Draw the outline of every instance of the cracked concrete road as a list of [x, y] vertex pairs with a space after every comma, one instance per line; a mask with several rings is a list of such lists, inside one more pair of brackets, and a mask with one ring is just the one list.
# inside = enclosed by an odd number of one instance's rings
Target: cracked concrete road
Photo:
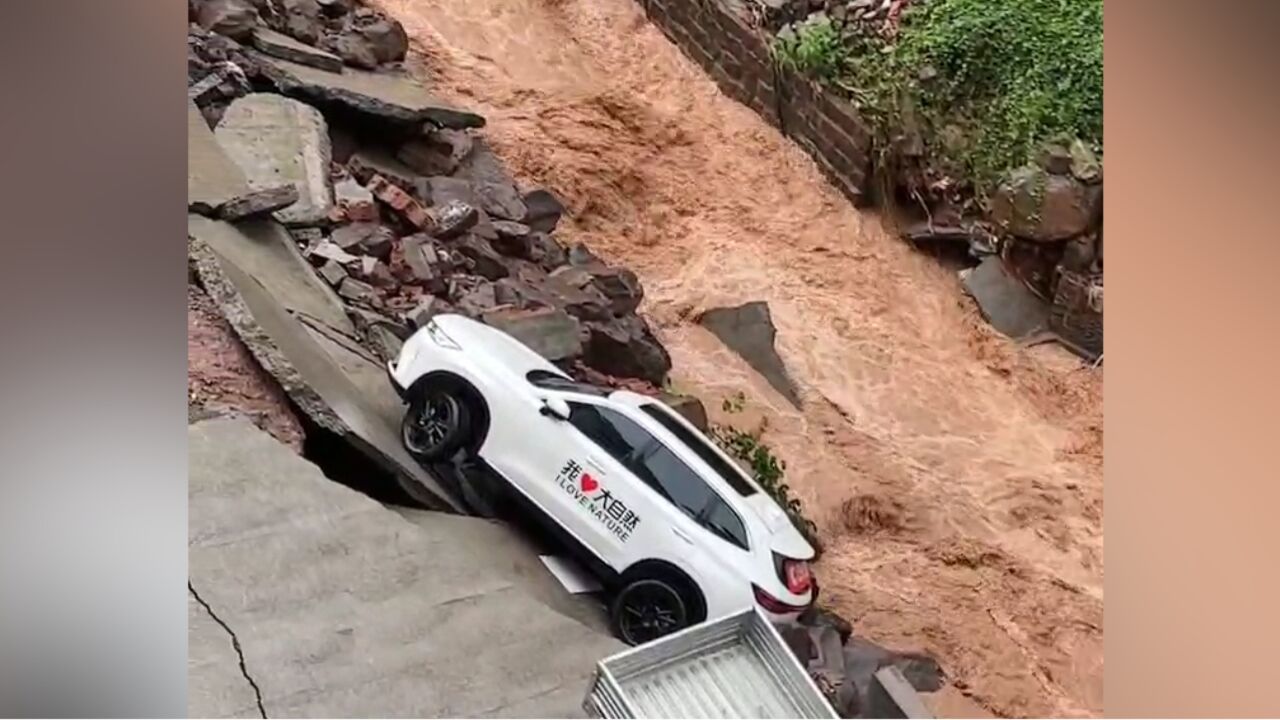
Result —
[[595, 626], [581, 600], [549, 586], [532, 572], [532, 549], [504, 537], [504, 527], [482, 519], [416, 512], [409, 518], [325, 477], [319, 469], [243, 419], [216, 418], [189, 425], [189, 584], [200, 596], [191, 600], [189, 714], [201, 717], [259, 716], [254, 690], [256, 684], [264, 716], [389, 717], [476, 716], [577, 717], [595, 663], [624, 646]]

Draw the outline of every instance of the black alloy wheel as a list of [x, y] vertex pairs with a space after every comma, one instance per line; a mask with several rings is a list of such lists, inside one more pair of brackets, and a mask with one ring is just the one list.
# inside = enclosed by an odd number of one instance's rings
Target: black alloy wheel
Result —
[[443, 459], [460, 445], [465, 438], [468, 421], [468, 414], [462, 401], [447, 391], [431, 391], [412, 403], [402, 422], [402, 439], [407, 451], [421, 459], [434, 460]]
[[629, 645], [639, 645], [680, 630], [688, 625], [689, 615], [687, 605], [678, 590], [666, 581], [651, 578], [634, 581], [622, 589], [614, 601], [611, 613], [617, 636]]

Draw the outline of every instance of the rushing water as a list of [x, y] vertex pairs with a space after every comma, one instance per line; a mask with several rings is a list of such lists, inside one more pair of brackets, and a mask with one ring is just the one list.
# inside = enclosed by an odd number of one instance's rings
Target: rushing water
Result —
[[[634, 268], [646, 286], [645, 312], [673, 355], [673, 384], [702, 397], [716, 419], [746, 427], [765, 423], [765, 439], [787, 463], [787, 480], [819, 526], [828, 550], [818, 566], [825, 600], [846, 613], [859, 632], [890, 644], [933, 652], [964, 692], [990, 712], [1005, 715], [1095, 715], [1101, 712], [1103, 564], [1102, 560], [1101, 373], [1045, 350], [1017, 349], [982, 325], [951, 272], [887, 234], [876, 215], [856, 210], [826, 182], [808, 157], [747, 109], [729, 100], [651, 24], [634, 0], [378, 0], [403, 22], [413, 41], [413, 66], [441, 96], [487, 115], [489, 142], [523, 182], [547, 185], [571, 210], [558, 233], [563, 242], [585, 242], [604, 258]], [[692, 320], [702, 308], [766, 299], [777, 325], [779, 351], [801, 388], [804, 406], [797, 411]], [[747, 397], [745, 410], [727, 414], [719, 402], [742, 391]]]

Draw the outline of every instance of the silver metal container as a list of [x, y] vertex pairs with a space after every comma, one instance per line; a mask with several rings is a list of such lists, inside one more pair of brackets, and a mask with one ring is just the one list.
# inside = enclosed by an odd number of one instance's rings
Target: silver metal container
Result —
[[838, 717], [769, 620], [754, 607], [739, 613], [709, 621], [606, 658], [597, 665], [593, 681], [583, 706], [589, 716], [597, 718], [832, 718]]

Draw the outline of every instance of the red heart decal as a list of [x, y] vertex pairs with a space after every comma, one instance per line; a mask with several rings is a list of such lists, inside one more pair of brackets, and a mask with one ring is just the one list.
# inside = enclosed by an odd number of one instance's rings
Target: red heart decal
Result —
[[588, 473], [583, 473], [580, 477], [580, 486], [583, 492], [588, 493], [592, 492], [598, 488], [600, 483]]

